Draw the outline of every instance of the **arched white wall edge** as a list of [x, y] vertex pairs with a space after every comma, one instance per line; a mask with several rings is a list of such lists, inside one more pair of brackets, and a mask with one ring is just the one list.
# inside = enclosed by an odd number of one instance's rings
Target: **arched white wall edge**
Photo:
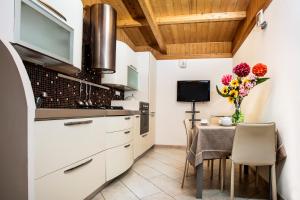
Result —
[[[28, 199], [34, 199], [34, 183], [33, 174], [34, 170], [33, 145], [33, 139], [35, 111], [36, 108], [35, 103], [34, 96], [30, 81], [24, 65], [19, 55], [11, 44], [6, 40], [0, 38], [0, 68], [0, 79], [6, 80], [10, 80], [10, 76], [12, 76], [12, 81], [17, 82], [16, 84], [11, 82], [6, 83], [0, 86], [2, 89], [8, 86], [11, 87], [16, 87], [17, 92], [17, 96], [22, 96], [22, 99], [12, 99], [10, 107], [11, 105], [12, 113], [14, 108], [18, 106], [23, 105], [27, 107], [27, 141], [23, 141], [27, 143], [27, 151], [28, 187]], [[0, 98], [7, 98], [11, 97], [9, 91], [5, 96]], [[10, 116], [10, 113], [1, 112], [1, 115], [6, 115]], [[15, 69], [9, 69], [9, 67], [17, 68]], [[8, 62], [11, 66], [6, 66]], [[0, 116], [5, 119], [6, 116]], [[20, 80], [13, 80], [13, 78], [18, 79]], [[3, 102], [7, 100], [8, 99], [3, 99]], [[26, 102], [22, 101], [24, 98]], [[16, 125], [19, 123], [15, 121]], [[2, 128], [0, 125], [0, 131]], [[14, 148], [18, 148], [17, 146]]]

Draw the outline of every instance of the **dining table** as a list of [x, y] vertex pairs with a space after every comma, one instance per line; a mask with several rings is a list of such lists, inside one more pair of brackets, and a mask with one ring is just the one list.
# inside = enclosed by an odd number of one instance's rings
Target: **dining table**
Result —
[[[227, 158], [231, 155], [233, 144], [234, 137], [235, 133], [235, 126], [230, 126], [212, 125], [202, 126], [197, 124], [194, 128], [192, 143], [188, 152], [187, 158], [191, 164], [195, 167], [197, 175], [196, 176], [196, 199], [202, 199], [203, 181], [203, 160], [222, 159]], [[277, 163], [283, 161], [287, 156], [280, 136], [277, 130], [277, 144], [276, 161]]]

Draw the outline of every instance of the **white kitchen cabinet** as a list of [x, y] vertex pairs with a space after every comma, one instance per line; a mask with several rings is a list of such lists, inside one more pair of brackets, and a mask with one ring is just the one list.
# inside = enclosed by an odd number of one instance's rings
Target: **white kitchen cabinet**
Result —
[[[64, 1], [56, 0], [11, 0], [7, 1], [1, 2], [0, 13], [0, 37], [9, 41], [28, 48], [35, 51], [48, 56], [47, 58], [39, 59], [33, 62], [38, 62], [47, 66], [55, 63], [58, 64], [57, 60], [59, 60], [72, 65], [81, 70], [82, 29], [83, 19], [83, 6], [81, 0], [68, 0]], [[32, 52], [28, 52], [27, 49], [18, 46], [18, 50], [22, 56], [27, 58], [29, 57], [33, 60]], [[53, 9], [54, 9], [66, 18], [66, 20], [62, 19]], [[72, 69], [68, 69], [74, 71], [73, 67]]]
[[122, 145], [131, 141], [133, 138], [132, 127], [131, 129], [123, 130], [122, 131], [110, 132], [105, 134], [106, 148], [107, 149], [118, 146]]
[[35, 177], [37, 178], [50, 173], [56, 170], [67, 166], [82, 159], [86, 158], [94, 154], [105, 150], [105, 131], [104, 133], [105, 121], [101, 118], [87, 118], [83, 119], [75, 119], [61, 120], [43, 121], [35, 122], [34, 139], [35, 167]]
[[102, 80], [102, 84], [108, 85], [117, 88], [127, 90], [134, 90], [138, 89], [138, 73], [136, 67], [136, 53], [125, 43], [117, 40], [116, 45], [116, 72], [113, 74], [104, 74]]
[[[44, 2], [48, 4], [63, 15], [66, 19], [67, 20], [61, 20], [63, 21], [71, 27], [72, 27], [74, 31], [73, 50], [73, 65], [76, 67], [81, 68], [82, 52], [82, 45], [83, 23], [83, 5], [81, 0], [65, 0], [63, 1], [59, 0], [41, 0]], [[59, 18], [56, 14], [49, 10], [49, 12], [51, 12], [56, 16]]]
[[130, 129], [132, 127], [133, 121], [133, 116], [116, 116], [112, 117], [106, 117], [105, 120], [106, 127], [105, 130], [107, 132], [114, 132], [124, 130]]
[[133, 121], [133, 151], [134, 159], [135, 159], [140, 156], [142, 152], [142, 148], [140, 142], [140, 115], [135, 115]]
[[156, 60], [151, 53], [149, 56], [149, 110], [150, 114], [149, 119], [149, 133], [148, 146], [150, 147], [154, 145], [155, 141], [155, 125], [156, 117], [155, 119], [156, 109]]
[[132, 143], [128, 143], [123, 145], [109, 149], [105, 151], [106, 155], [106, 181], [108, 181], [118, 176], [124, 172], [132, 166], [134, 160], [133, 156], [133, 152]]
[[80, 200], [84, 199], [96, 190], [105, 183], [105, 153], [103, 152], [93, 156], [80, 161], [73, 164], [44, 177], [35, 180], [35, 185], [36, 193], [35, 195], [37, 200]]

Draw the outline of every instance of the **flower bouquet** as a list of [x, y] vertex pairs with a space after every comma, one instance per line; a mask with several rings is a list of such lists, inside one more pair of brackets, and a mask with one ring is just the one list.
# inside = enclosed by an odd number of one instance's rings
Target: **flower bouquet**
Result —
[[241, 63], [233, 68], [233, 75], [229, 74], [223, 76], [221, 81], [223, 85], [220, 91], [217, 85], [216, 88], [219, 95], [228, 99], [229, 102], [235, 104], [235, 112], [232, 116], [232, 123], [235, 125], [239, 123], [244, 122], [244, 116], [241, 110], [241, 104], [243, 100], [249, 93], [251, 89], [257, 85], [262, 83], [269, 79], [269, 78], [264, 77], [267, 72], [267, 66], [260, 63], [255, 65], [252, 69], [252, 73], [250, 73], [251, 69], [247, 63]]

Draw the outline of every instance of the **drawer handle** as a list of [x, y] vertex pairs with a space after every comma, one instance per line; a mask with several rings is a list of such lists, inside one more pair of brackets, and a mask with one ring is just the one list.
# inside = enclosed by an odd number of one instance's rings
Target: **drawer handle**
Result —
[[145, 137], [149, 134], [145, 134], [143, 135], [141, 136], [144, 137]]
[[140, 116], [136, 116], [136, 118], [140, 118]]
[[93, 123], [93, 120], [87, 120], [85, 121], [68, 122], [65, 122], [64, 125], [67, 126], [82, 125], [89, 124]]
[[124, 134], [129, 134], [130, 132], [131, 131], [128, 131], [124, 132]]
[[92, 162], [93, 160], [94, 159], [90, 159], [86, 161], [87, 162], [82, 163], [77, 166], [76, 166], [64, 171], [65, 174], [70, 173], [75, 170], [84, 166]]
[[125, 120], [130, 120], [130, 117], [125, 117]]
[[130, 144], [126, 145], [125, 144], [124, 148], [127, 148], [131, 146]]
[[62, 19], [66, 21], [68, 20], [62, 15], [62, 14], [47, 3], [42, 0], [38, 0], [40, 3], [49, 9], [57, 15]]

